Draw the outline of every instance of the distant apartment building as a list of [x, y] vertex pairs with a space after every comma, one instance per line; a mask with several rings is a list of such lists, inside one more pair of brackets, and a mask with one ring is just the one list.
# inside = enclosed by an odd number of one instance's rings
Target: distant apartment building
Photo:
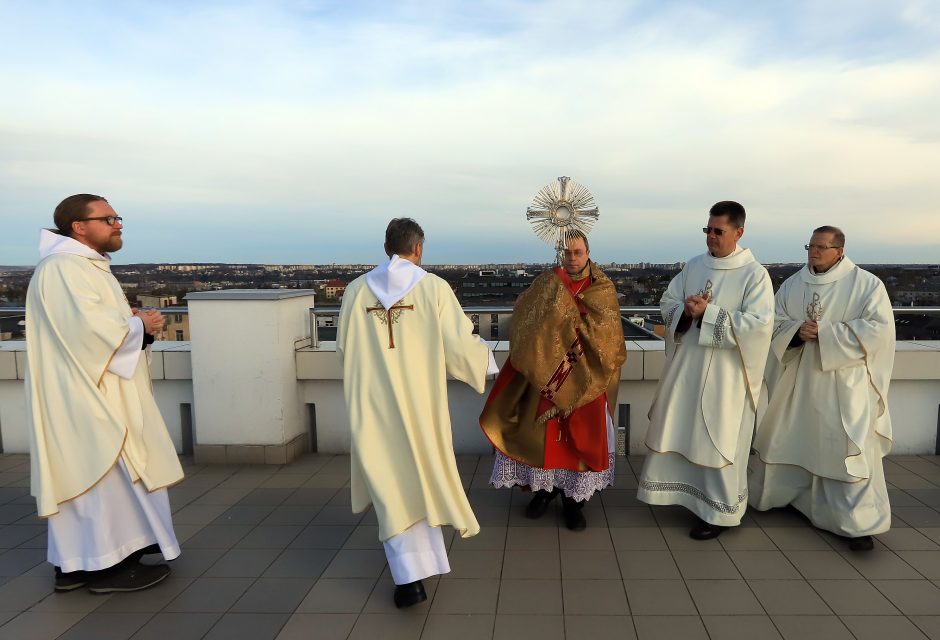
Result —
[[189, 317], [188, 313], [173, 308], [177, 307], [178, 303], [177, 297], [172, 295], [138, 294], [137, 298], [139, 305], [143, 308], [156, 308], [161, 309], [172, 308], [168, 311], [163, 311], [165, 322], [163, 331], [155, 336], [155, 340], [168, 341], [190, 341]]
[[341, 280], [337, 279], [333, 279], [326, 282], [323, 286], [326, 299], [331, 300], [337, 300], [341, 299], [345, 291], [347, 284]]

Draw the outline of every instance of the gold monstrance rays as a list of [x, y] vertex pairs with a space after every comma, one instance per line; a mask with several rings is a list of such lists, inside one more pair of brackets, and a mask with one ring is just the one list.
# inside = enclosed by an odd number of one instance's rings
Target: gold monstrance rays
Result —
[[541, 188], [526, 211], [526, 218], [532, 225], [534, 231], [539, 238], [555, 247], [559, 264], [569, 235], [573, 231], [578, 231], [585, 235], [589, 234], [599, 215], [599, 211], [592, 194], [587, 188], [563, 175], [555, 182]]

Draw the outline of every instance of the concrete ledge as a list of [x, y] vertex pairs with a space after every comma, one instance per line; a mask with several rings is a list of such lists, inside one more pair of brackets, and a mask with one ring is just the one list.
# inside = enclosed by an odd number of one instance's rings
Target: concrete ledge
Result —
[[269, 464], [280, 465], [288, 464], [307, 451], [309, 438], [308, 434], [301, 434], [283, 445], [219, 445], [207, 444], [194, 446], [194, 462], [198, 464], [238, 464], [261, 465]]
[[315, 290], [307, 289], [273, 290], [269, 289], [232, 289], [226, 290], [199, 292], [191, 292], [185, 296], [185, 300], [212, 301], [253, 300], [261, 301], [270, 300], [280, 300], [298, 297], [315, 295]]

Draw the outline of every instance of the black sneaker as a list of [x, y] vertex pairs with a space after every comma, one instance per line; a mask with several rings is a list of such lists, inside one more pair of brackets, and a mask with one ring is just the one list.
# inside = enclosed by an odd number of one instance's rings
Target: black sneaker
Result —
[[691, 529], [689, 534], [692, 539], [699, 540], [707, 540], [714, 539], [720, 536], [722, 532], [728, 528], [724, 526], [716, 525], [700, 520], [698, 524], [697, 524]]
[[131, 592], [143, 590], [152, 587], [165, 579], [171, 573], [168, 565], [145, 565], [136, 563], [117, 567], [115, 571], [108, 573], [90, 584], [89, 591], [93, 593], [102, 594], [121, 592]]
[[55, 583], [54, 590], [57, 592], [68, 592], [85, 586], [89, 580], [89, 572], [81, 571], [75, 571], [67, 573], [63, 573], [59, 567], [54, 567], [55, 573]]

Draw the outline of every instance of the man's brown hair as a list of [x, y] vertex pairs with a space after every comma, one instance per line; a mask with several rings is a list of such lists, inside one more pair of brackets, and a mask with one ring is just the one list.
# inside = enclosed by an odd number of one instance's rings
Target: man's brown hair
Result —
[[391, 220], [387, 228], [385, 238], [385, 250], [389, 256], [396, 254], [400, 256], [408, 256], [414, 254], [418, 245], [424, 243], [424, 234], [422, 229], [416, 221], [410, 218], [396, 218]]
[[93, 202], [100, 201], [108, 202], [105, 198], [97, 195], [89, 194], [75, 194], [64, 199], [54, 210], [54, 217], [55, 231], [61, 235], [70, 237], [72, 233], [72, 223], [86, 217], [88, 205]]

